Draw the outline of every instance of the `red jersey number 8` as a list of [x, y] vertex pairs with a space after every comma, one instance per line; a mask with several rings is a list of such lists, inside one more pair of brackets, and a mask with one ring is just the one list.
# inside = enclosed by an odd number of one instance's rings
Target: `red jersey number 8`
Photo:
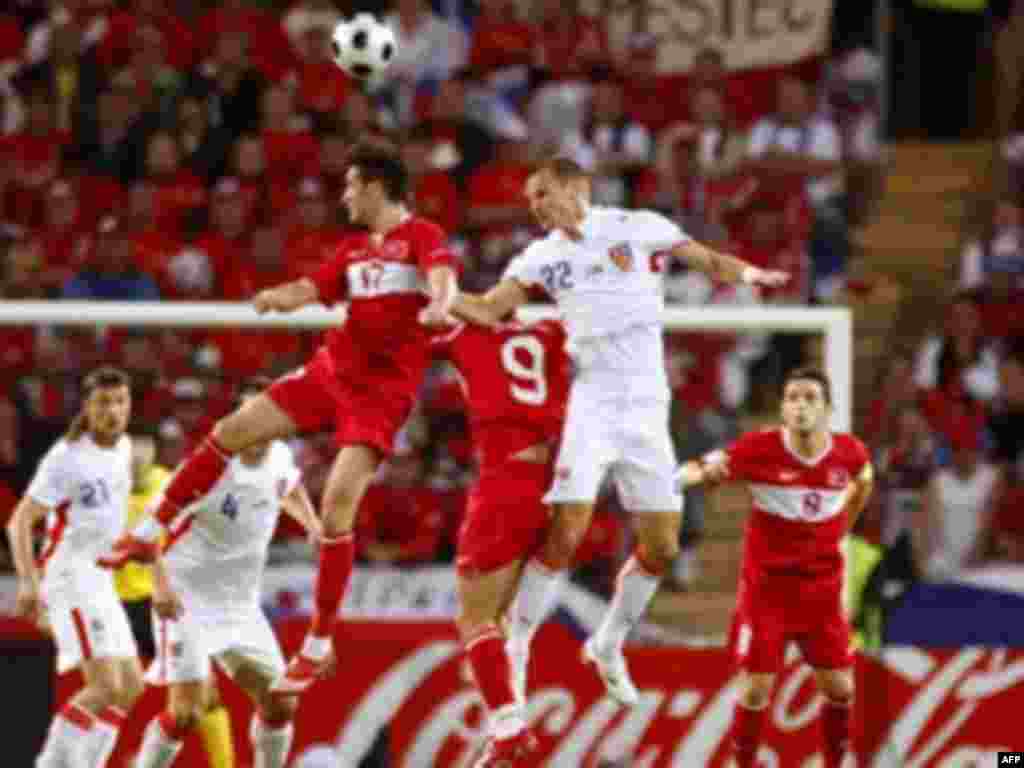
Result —
[[805, 516], [811, 518], [817, 517], [821, 513], [822, 499], [821, 494], [815, 491], [803, 495], [803, 511]]

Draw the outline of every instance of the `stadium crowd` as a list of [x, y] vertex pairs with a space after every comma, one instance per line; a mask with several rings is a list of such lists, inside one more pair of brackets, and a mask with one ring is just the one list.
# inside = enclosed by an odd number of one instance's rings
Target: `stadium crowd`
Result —
[[[348, 79], [330, 60], [330, 30], [354, 8], [327, 0], [301, 0], [284, 9], [254, 0], [63, 0], [16, 0], [0, 18], [0, 295], [6, 298], [121, 300], [247, 300], [254, 292], [309, 271], [346, 230], [339, 194], [349, 149], [359, 140], [396, 145], [412, 175], [413, 206], [446, 227], [462, 261], [465, 287], [486, 290], [535, 232], [521, 189], [537, 153], [560, 150], [592, 170], [599, 203], [651, 207], [670, 213], [692, 234], [761, 266], [787, 269], [795, 280], [772, 296], [738, 292], [677, 268], [667, 279], [667, 298], [676, 304], [827, 303], [861, 299], [879, 287], [851, 246], [850, 230], [869, 219], [879, 194], [884, 158], [879, 125], [881, 66], [875, 55], [860, 47], [784, 69], [731, 73], [720, 49], [699, 50], [688, 73], [659, 74], [657, 37], [639, 30], [613, 48], [603, 19], [560, 0], [433, 5], [425, 0], [398, 0], [384, 9], [398, 32], [398, 58], [387, 81], [365, 87]], [[864, 524], [869, 535], [889, 545], [913, 527], [916, 514], [930, 521], [912, 547], [922, 572], [939, 575], [986, 556], [1022, 557], [1010, 492], [1021, 487], [1024, 353], [1005, 341], [1020, 330], [1021, 210], [1016, 171], [984, 234], [968, 245], [943, 329], [886, 364], [863, 426], [881, 470], [882, 492]], [[240, 381], [293, 368], [316, 343], [309, 333], [0, 327], [0, 512], [9, 511], [37, 459], [75, 410], [79, 375], [102, 360], [132, 371], [139, 396], [134, 426], [158, 437], [158, 463], [171, 468], [229, 405]], [[430, 375], [396, 457], [383, 468], [363, 507], [360, 541], [365, 561], [431, 562], [449, 557], [472, 464], [459, 384], [451, 370], [441, 365]], [[806, 352], [794, 339], [673, 334], [668, 342], [680, 458], [691, 457], [735, 433], [738, 414]], [[585, 547], [584, 557], [616, 559], [628, 546], [611, 496]], [[302, 439], [299, 453], [311, 491], [321, 488], [332, 447], [326, 435]], [[1011, 168], [1021, 167], [1023, 139], [1012, 135], [1005, 145]], [[690, 545], [700, 536], [699, 501], [687, 514]], [[692, 578], [692, 545], [675, 574], [684, 585]]]

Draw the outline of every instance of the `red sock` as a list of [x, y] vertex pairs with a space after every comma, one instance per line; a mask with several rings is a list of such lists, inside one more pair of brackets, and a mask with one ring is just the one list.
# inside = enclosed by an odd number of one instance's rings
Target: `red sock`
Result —
[[319, 554], [319, 564], [315, 589], [315, 612], [312, 625], [312, 634], [319, 636], [330, 635], [352, 571], [354, 556], [354, 535], [350, 532], [321, 543]]
[[504, 638], [494, 625], [490, 625], [466, 643], [466, 652], [477, 684], [489, 710], [494, 712], [507, 705], [514, 703], [514, 695], [510, 682], [510, 664], [506, 654]]
[[221, 476], [231, 458], [231, 454], [219, 444], [212, 434], [207, 436], [176, 471], [164, 491], [163, 498], [156, 512], [157, 519], [166, 526], [187, 506], [208, 493]]
[[740, 703], [735, 708], [732, 739], [737, 768], [754, 768], [766, 708], [756, 709], [751, 709]]
[[849, 702], [826, 701], [822, 715], [822, 725], [825, 748], [825, 768], [839, 768], [850, 746], [851, 718], [851, 708]]

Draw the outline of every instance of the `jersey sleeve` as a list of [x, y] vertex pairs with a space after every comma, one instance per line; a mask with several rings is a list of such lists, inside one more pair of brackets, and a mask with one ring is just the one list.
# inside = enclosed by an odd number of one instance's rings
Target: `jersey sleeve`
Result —
[[664, 251], [692, 240], [675, 222], [661, 214], [651, 211], [641, 211], [634, 214], [632, 225], [634, 233], [633, 237], [645, 247], [653, 251]]
[[62, 443], [57, 443], [46, 455], [40, 463], [32, 480], [27, 490], [26, 495], [38, 503], [49, 508], [54, 508], [68, 499], [69, 487], [70, 483], [67, 475], [66, 446]]
[[458, 267], [458, 262], [454, 254], [447, 244], [447, 239], [443, 229], [438, 225], [432, 222], [424, 220], [418, 229], [416, 246], [418, 250], [417, 259], [420, 268], [425, 276], [433, 267]]
[[347, 277], [345, 273], [347, 266], [347, 256], [348, 246], [345, 241], [337, 245], [331, 257], [317, 268], [309, 277], [317, 287], [319, 301], [326, 305], [331, 305], [343, 299], [347, 293]]
[[540, 243], [533, 243], [509, 263], [501, 279], [514, 279], [529, 289], [545, 289], [545, 283], [542, 272], [543, 262], [543, 253]]
[[757, 464], [757, 441], [755, 436], [751, 434], [744, 434], [726, 448], [711, 452], [704, 457], [704, 462], [711, 464], [727, 461], [731, 479], [735, 481], [743, 481], [749, 477], [753, 469]]
[[864, 443], [859, 438], [851, 437], [851, 458], [852, 462], [851, 471], [851, 476], [858, 480], [863, 481], [870, 480], [873, 476], [873, 470], [870, 453]]

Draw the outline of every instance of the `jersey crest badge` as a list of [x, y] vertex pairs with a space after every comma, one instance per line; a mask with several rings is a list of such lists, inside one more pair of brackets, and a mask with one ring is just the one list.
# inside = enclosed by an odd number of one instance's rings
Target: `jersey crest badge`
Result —
[[850, 483], [850, 476], [848, 471], [843, 468], [837, 468], [835, 469], [831, 469], [828, 474], [828, 485], [835, 488], [843, 488]]
[[633, 253], [630, 244], [623, 242], [612, 247], [609, 252], [610, 259], [617, 268], [624, 272], [631, 271], [633, 267]]

